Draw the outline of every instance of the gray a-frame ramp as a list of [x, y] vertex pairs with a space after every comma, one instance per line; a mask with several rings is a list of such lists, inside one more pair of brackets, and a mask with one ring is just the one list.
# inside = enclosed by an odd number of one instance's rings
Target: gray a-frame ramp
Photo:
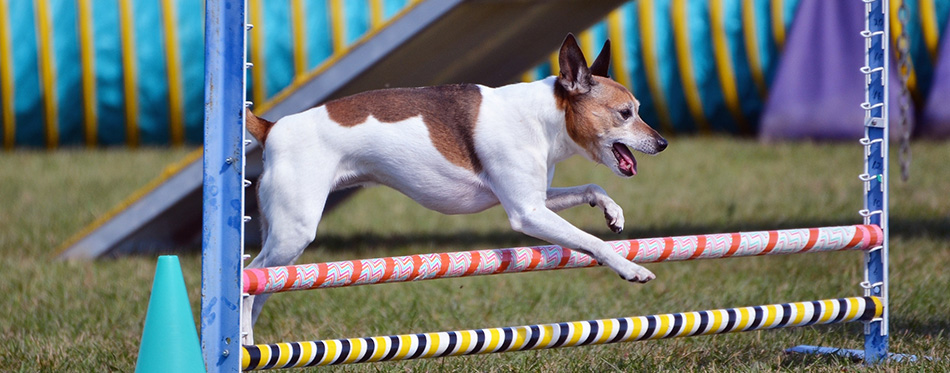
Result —
[[[258, 115], [272, 120], [313, 107], [325, 101], [368, 90], [389, 87], [406, 87], [466, 82], [495, 86], [511, 83], [520, 74], [543, 60], [555, 50], [568, 32], [579, 33], [625, 2], [621, 0], [516, 0], [426, 0], [419, 2], [381, 28], [306, 76], [280, 94], [271, 102], [259, 105], [255, 111]], [[200, 246], [202, 165], [200, 156], [195, 156], [166, 172], [168, 176], [149, 185], [120, 206], [67, 241], [59, 257], [66, 259], [84, 259], [196, 249]], [[246, 209], [252, 218], [246, 230], [248, 245], [260, 244], [256, 199], [249, 195]], [[253, 143], [247, 153], [246, 176], [254, 183], [261, 170], [260, 149]], [[348, 195], [351, 191], [331, 195], [327, 208], [331, 208]]]

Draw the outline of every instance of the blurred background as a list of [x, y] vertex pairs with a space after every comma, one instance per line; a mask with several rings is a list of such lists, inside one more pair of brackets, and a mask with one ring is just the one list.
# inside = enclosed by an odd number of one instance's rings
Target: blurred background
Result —
[[[666, 135], [724, 133], [768, 139], [853, 139], [859, 129], [852, 120], [864, 114], [857, 105], [863, 99], [858, 68], [862, 65], [863, 4], [855, 1], [780, 0], [647, 0], [625, 2], [591, 27], [580, 31], [580, 39], [589, 56], [596, 53], [605, 39], [611, 39], [614, 50], [612, 77], [630, 88], [643, 104], [642, 117]], [[203, 2], [197, 0], [112, 1], [0, 0], [0, 107], [3, 129], [0, 138], [5, 149], [28, 147], [178, 146], [201, 143], [203, 112]], [[248, 54], [255, 67], [249, 70], [247, 97], [265, 108], [339, 61], [354, 45], [368, 42], [395, 18], [416, 16], [409, 11], [417, 2], [406, 0], [249, 0], [248, 20], [256, 27], [250, 35]], [[950, 0], [892, 0], [891, 24], [893, 43], [902, 31], [908, 36], [910, 113], [915, 135], [944, 138], [950, 134], [950, 113], [939, 104], [950, 96], [950, 45], [947, 40]], [[554, 73], [554, 45], [546, 45], [550, 52], [516, 68], [525, 73], [500, 79], [470, 78], [475, 83], [538, 79]], [[897, 8], [907, 7], [906, 20], [899, 21]], [[482, 55], [468, 53], [457, 58], [479, 59]], [[511, 22], [536, 22], [529, 15]], [[427, 53], [454, 53], [436, 50]]]
[[[332, 99], [369, 89], [468, 82], [492, 86], [539, 79], [557, 73], [555, 51], [567, 30], [576, 34], [591, 61], [606, 39], [612, 41], [611, 77], [631, 89], [642, 104], [640, 115], [665, 136], [712, 135], [764, 140], [853, 141], [863, 135], [864, 74], [864, 4], [859, 1], [784, 0], [723, 0], [561, 1], [248, 0], [247, 20], [251, 23], [246, 52], [253, 66], [248, 69], [246, 93], [258, 115], [274, 120]], [[0, 106], [3, 130], [0, 139], [5, 150], [26, 149], [152, 148], [179, 149], [201, 145], [203, 128], [203, 2], [199, 0], [97, 1], [4, 0], [0, 2]], [[892, 139], [905, 135], [937, 141], [950, 135], [950, 74], [950, 0], [898, 0], [890, 2], [891, 53], [889, 97]], [[95, 257], [132, 252], [166, 251], [170, 247], [196, 247], [200, 233], [200, 149], [166, 166], [160, 175], [60, 245], [64, 257]], [[250, 148], [247, 177], [253, 181], [260, 172], [259, 148]], [[253, 220], [247, 230], [249, 244], [259, 244], [258, 228]], [[250, 198], [247, 210], [256, 217], [256, 199]], [[333, 195], [330, 209], [350, 194]], [[906, 90], [900, 79], [900, 71], [907, 72]]]

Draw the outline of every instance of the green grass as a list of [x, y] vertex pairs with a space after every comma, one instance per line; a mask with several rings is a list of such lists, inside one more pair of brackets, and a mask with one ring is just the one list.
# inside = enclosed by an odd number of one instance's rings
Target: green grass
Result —
[[[63, 241], [160, 173], [165, 165], [183, 157], [187, 150], [136, 150], [0, 153], [0, 370], [23, 371], [131, 371], [135, 361], [154, 268], [155, 258], [139, 257], [91, 262], [55, 261], [56, 249]], [[516, 325], [652, 314], [859, 295], [862, 270], [860, 253], [833, 253], [657, 264], [649, 265], [659, 278], [645, 285], [626, 284], [605, 268], [479, 277], [282, 294], [272, 298], [255, 330], [259, 342], [337, 338]], [[330, 368], [351, 371], [644, 371], [873, 370], [950, 371], [950, 298], [947, 294], [950, 260], [950, 148], [943, 143], [915, 143], [911, 182], [892, 181], [891, 312], [891, 351], [936, 357], [942, 361], [867, 368], [848, 360], [783, 354], [782, 349], [799, 344], [860, 348], [863, 342], [860, 323], [589, 347]], [[605, 168], [575, 158], [560, 166], [554, 185], [598, 183], [625, 209], [626, 229], [620, 236], [609, 232], [598, 210], [580, 206], [561, 214], [584, 230], [611, 239], [860, 223], [856, 211], [861, 208], [861, 148], [856, 144], [768, 144], [725, 138], [673, 138], [671, 148], [657, 157], [640, 157], [640, 175], [630, 180], [616, 178]], [[497, 208], [470, 216], [444, 216], [424, 209], [392, 190], [374, 187], [324, 217], [317, 241], [299, 262], [313, 262], [417, 253], [531, 245], [539, 242], [512, 232], [503, 211]], [[199, 308], [200, 255], [193, 253], [181, 256], [195, 314]]]

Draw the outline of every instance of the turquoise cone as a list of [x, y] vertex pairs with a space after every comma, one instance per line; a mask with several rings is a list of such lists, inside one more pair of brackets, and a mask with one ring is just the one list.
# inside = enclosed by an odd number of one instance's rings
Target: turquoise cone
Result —
[[159, 256], [136, 365], [135, 372], [205, 372], [199, 341], [182, 272], [177, 256]]

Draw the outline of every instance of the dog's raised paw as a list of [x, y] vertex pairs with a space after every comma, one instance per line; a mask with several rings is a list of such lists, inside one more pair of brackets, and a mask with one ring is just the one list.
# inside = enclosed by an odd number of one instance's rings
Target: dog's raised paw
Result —
[[624, 223], [623, 211], [620, 207], [615, 204], [612, 206], [608, 206], [604, 209], [604, 213], [605, 219], [609, 228], [615, 233], [621, 233], [623, 229]]
[[615, 233], [621, 233], [623, 229], [623, 216], [612, 217], [609, 213], [605, 212], [605, 219], [610, 230]]

